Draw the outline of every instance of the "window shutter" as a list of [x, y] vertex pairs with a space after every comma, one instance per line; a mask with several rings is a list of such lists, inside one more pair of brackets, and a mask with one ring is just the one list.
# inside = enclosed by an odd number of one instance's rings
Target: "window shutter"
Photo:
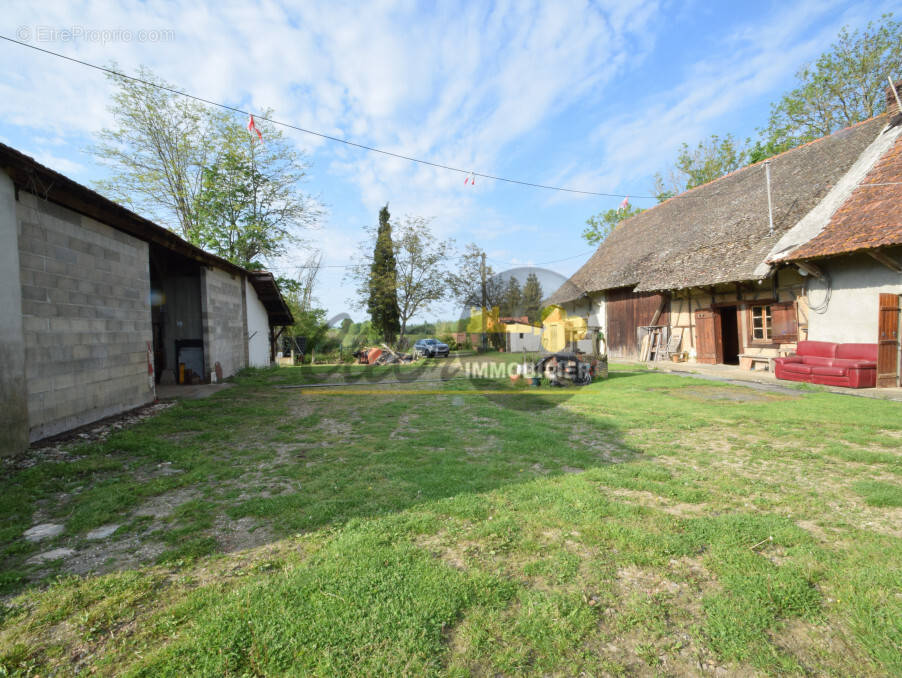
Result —
[[796, 309], [796, 302], [787, 302], [771, 304], [772, 341], [776, 343], [790, 343], [798, 341], [798, 323]]

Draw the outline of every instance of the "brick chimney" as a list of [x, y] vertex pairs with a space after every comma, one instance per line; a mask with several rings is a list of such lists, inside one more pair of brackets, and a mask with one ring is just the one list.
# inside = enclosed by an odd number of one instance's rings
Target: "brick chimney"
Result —
[[[885, 89], [886, 105], [886, 113], [889, 115], [894, 115], [900, 112], [898, 104], [891, 88], [888, 85]], [[899, 95], [902, 99], [902, 80], [897, 80], [894, 84]]]

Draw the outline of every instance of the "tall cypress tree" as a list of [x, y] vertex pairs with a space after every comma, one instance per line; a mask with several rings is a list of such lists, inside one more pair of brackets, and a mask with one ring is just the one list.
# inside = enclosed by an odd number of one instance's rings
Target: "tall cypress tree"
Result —
[[524, 315], [527, 315], [531, 323], [536, 323], [541, 320], [541, 305], [543, 293], [541, 285], [535, 273], [529, 273], [522, 289], [522, 302]]
[[400, 315], [397, 296], [397, 275], [396, 264], [391, 233], [390, 215], [387, 204], [379, 212], [379, 224], [370, 272], [368, 308], [372, 325], [382, 336], [386, 343], [391, 344], [400, 332]]

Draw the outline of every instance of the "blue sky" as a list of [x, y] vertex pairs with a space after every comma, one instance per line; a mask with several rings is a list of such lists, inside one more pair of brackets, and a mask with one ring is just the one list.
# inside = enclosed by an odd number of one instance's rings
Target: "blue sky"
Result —
[[[130, 74], [142, 63], [166, 80], [202, 97], [253, 110], [273, 108], [275, 118], [369, 145], [485, 173], [591, 191], [650, 195], [654, 173], [668, 166], [682, 141], [692, 144], [711, 133], [746, 138], [766, 122], [770, 102], [792, 87], [796, 70], [826, 49], [844, 24], [859, 28], [894, 7], [891, 2], [659, 2], [652, 0], [601, 2], [308, 2], [289, 4], [244, 0], [232, 3], [94, 2], [13, 2], [4, 6], [0, 34], [28, 36], [32, 44], [99, 64], [115, 61]], [[545, 266], [566, 276], [581, 266], [591, 249], [579, 237], [588, 216], [617, 205], [621, 199], [585, 197], [481, 180], [471, 188], [461, 175], [368, 153], [289, 130], [291, 140], [308, 153], [313, 164], [304, 190], [320, 197], [328, 211], [320, 227], [305, 237], [323, 252], [326, 267], [351, 262], [365, 227], [375, 224], [379, 208], [388, 201], [393, 216], [430, 216], [439, 235], [482, 245], [496, 270], [578, 256]], [[85, 184], [104, 176], [105, 171], [86, 150], [95, 132], [110, 123], [108, 82], [100, 73], [3, 42], [0, 47], [0, 140]], [[332, 315], [347, 310], [357, 320], [364, 314], [347, 306], [353, 291], [340, 268], [325, 268], [316, 295]], [[288, 275], [307, 255], [295, 250], [273, 267]], [[140, 30], [170, 32], [160, 41], [136, 39]], [[428, 312], [426, 319], [458, 315], [452, 305]], [[68, 38], [53, 32], [68, 29], [87, 37]], [[630, 199], [635, 205], [650, 206], [654, 200]]]

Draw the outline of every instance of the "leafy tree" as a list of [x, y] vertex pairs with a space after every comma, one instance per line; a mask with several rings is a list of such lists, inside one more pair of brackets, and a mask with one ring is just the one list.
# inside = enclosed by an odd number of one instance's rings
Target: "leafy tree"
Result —
[[540, 317], [542, 303], [543, 293], [541, 285], [535, 273], [530, 273], [527, 277], [522, 290], [522, 300], [524, 315], [527, 315], [530, 323], [536, 324], [540, 322], [541, 316]]
[[343, 339], [348, 335], [351, 330], [353, 323], [351, 319], [346, 317], [342, 321], [340, 325], [339, 332], [341, 338]]
[[107, 74], [115, 87], [110, 108], [115, 124], [114, 128], [105, 128], [98, 133], [92, 152], [114, 170], [109, 180], [96, 182], [97, 189], [123, 204], [181, 233], [182, 237], [189, 238], [198, 225], [196, 202], [203, 183], [203, 173], [216, 155], [216, 128], [206, 108], [197, 102], [159, 88], [173, 86], [158, 78], [148, 68], [141, 66], [137, 77], [150, 84]]
[[314, 225], [322, 213], [314, 201], [296, 190], [308, 167], [302, 154], [295, 151], [279, 130], [270, 125], [258, 123], [266, 141], [263, 145], [232, 116], [218, 116], [217, 133], [218, 154], [213, 163], [204, 168], [202, 186], [196, 198], [197, 221], [189, 232], [189, 239], [196, 244], [241, 266], [261, 269], [264, 262], [284, 254], [289, 245], [300, 243], [299, 229]]
[[[433, 304], [447, 297], [449, 293], [450, 278], [446, 265], [452, 255], [453, 241], [436, 239], [431, 231], [429, 219], [409, 216], [394, 229], [394, 238], [387, 205], [380, 213], [380, 225], [375, 232], [367, 230], [376, 242], [371, 256], [369, 241], [362, 245], [360, 263], [349, 271], [348, 277], [356, 282], [358, 295], [357, 305], [362, 306], [365, 298], [372, 319], [373, 327], [382, 327], [379, 314], [387, 312], [395, 325], [390, 337], [393, 342], [396, 336], [399, 345], [403, 345], [408, 329], [408, 322], [418, 314], [427, 312]], [[389, 336], [382, 330], [383, 337]]]
[[884, 94], [887, 76], [897, 77], [902, 70], [902, 23], [892, 19], [892, 14], [884, 14], [877, 26], [871, 21], [862, 32], [843, 27], [834, 43], [814, 63], [803, 66], [796, 74], [798, 85], [772, 106], [769, 122], [751, 153], [751, 160], [755, 162], [801, 144], [830, 134], [840, 129], [879, 114], [884, 110]]
[[365, 263], [354, 270], [360, 284], [360, 290], [368, 301], [366, 303], [372, 326], [381, 336], [384, 342], [389, 344], [393, 343], [401, 330], [400, 313], [398, 302], [398, 275], [390, 219], [390, 214], [387, 203], [380, 211], [378, 228], [376, 234], [372, 257]]
[[406, 217], [403, 224], [398, 227], [397, 235], [394, 241], [394, 252], [397, 270], [397, 300], [400, 322], [399, 343], [403, 344], [407, 326], [410, 319], [419, 313], [426, 313], [431, 305], [447, 297], [449, 292], [449, 275], [446, 269], [446, 264], [452, 253], [453, 241], [437, 239], [432, 233], [430, 227], [430, 220], [420, 217]]
[[522, 315], [521, 311], [522, 305], [522, 292], [520, 284], [518, 280], [515, 276], [508, 277], [500, 307], [500, 317], [516, 317]]
[[582, 236], [590, 245], [598, 245], [605, 240], [610, 233], [624, 220], [635, 215], [641, 213], [642, 209], [629, 205], [624, 209], [610, 209], [592, 216], [586, 221], [587, 226], [583, 231]]
[[702, 141], [694, 148], [690, 148], [687, 143], [682, 144], [674, 166], [668, 170], [667, 180], [661, 173], [655, 175], [655, 193], [660, 203], [687, 190], [704, 184], [747, 165], [748, 159], [748, 152], [745, 146], [738, 144], [730, 134], [722, 139], [717, 135], [713, 135], [707, 140]]
[[116, 124], [99, 132], [92, 152], [113, 169], [111, 179], [97, 183], [98, 188], [120, 202], [180, 233], [182, 237], [240, 265], [260, 268], [264, 260], [283, 254], [287, 246], [297, 241], [297, 229], [314, 224], [322, 213], [313, 200], [296, 190], [308, 167], [303, 155], [293, 150], [277, 129], [259, 122], [267, 144], [255, 143], [242, 121], [162, 88], [173, 88], [143, 66], [139, 71], [140, 82], [112, 74], [108, 76], [115, 86], [110, 109]]

